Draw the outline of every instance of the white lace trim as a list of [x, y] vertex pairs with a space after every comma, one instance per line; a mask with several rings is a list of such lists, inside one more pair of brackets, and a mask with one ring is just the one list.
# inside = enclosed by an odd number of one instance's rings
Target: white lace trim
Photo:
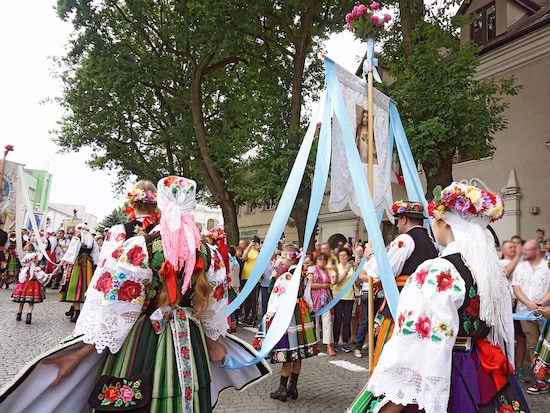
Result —
[[448, 399], [450, 391], [450, 379], [447, 377], [424, 377], [419, 373], [412, 369], [401, 367], [396, 367], [392, 369], [385, 370], [375, 383], [369, 383], [368, 388], [374, 395], [384, 394], [388, 398], [394, 403], [403, 405], [414, 404], [418, 405], [419, 409], [423, 409], [428, 413], [447, 413]]
[[109, 348], [110, 352], [114, 354], [118, 352], [122, 346], [129, 332], [137, 320], [141, 312], [141, 308], [137, 308], [122, 302], [112, 302], [106, 301], [102, 293], [94, 289], [88, 290], [88, 294], [76, 327], [72, 335], [83, 335], [83, 341], [88, 344], [94, 344], [97, 352], [102, 353], [105, 348]]
[[[201, 317], [201, 322], [205, 335], [211, 339], [216, 340], [221, 336], [225, 336], [228, 328], [228, 322], [226, 313], [228, 302], [228, 287], [227, 283], [226, 270], [223, 264], [223, 260], [216, 247], [209, 245], [212, 263], [206, 275], [212, 286], [211, 298], [207, 309]], [[218, 285], [223, 289], [223, 298], [218, 301], [214, 298]], [[220, 270], [214, 269], [214, 260], [217, 255], [216, 261], [221, 263]]]

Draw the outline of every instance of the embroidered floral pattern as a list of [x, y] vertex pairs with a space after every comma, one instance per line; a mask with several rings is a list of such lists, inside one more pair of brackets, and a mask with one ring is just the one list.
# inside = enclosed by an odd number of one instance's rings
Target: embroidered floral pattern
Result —
[[464, 310], [462, 321], [462, 326], [466, 333], [472, 334], [479, 329], [481, 321], [479, 317], [480, 303], [480, 298], [475, 284], [469, 288], [468, 293], [469, 302], [467, 307]]
[[508, 401], [503, 394], [502, 396], [501, 394], [500, 400], [499, 400], [501, 404], [499, 408], [495, 409], [495, 413], [525, 413], [525, 410], [522, 410], [521, 407], [520, 403], [516, 400]]
[[142, 400], [142, 380], [137, 380], [133, 381], [123, 378], [111, 384], [104, 384], [101, 392], [98, 396], [98, 400], [101, 400], [101, 406], [126, 407], [132, 406], [136, 404], [136, 400]]
[[454, 332], [448, 322], [440, 321], [434, 325], [433, 321], [428, 315], [422, 314], [417, 317], [414, 316], [413, 311], [407, 311], [399, 314], [397, 322], [399, 332], [405, 335], [414, 335], [423, 340], [428, 340], [434, 342], [440, 342], [445, 339], [454, 336]]

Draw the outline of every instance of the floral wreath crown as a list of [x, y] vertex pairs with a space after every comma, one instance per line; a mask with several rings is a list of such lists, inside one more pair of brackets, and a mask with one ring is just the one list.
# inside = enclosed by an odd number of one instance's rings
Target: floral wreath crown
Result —
[[210, 230], [207, 234], [207, 238], [217, 241], [226, 239], [228, 237], [227, 236], [224, 230], [219, 227], [215, 227]]
[[394, 215], [408, 213], [423, 216], [424, 212], [424, 209], [422, 204], [418, 202], [414, 202], [408, 201], [400, 200], [393, 203], [392, 207], [392, 211]]
[[148, 204], [157, 203], [157, 196], [155, 192], [151, 190], [146, 190], [138, 188], [133, 188], [127, 195], [129, 200], [134, 202], [137, 201]]
[[433, 190], [434, 198], [428, 205], [428, 211], [429, 215], [437, 219], [443, 219], [447, 211], [454, 209], [460, 212], [482, 217], [488, 217], [493, 222], [502, 218], [504, 214], [504, 203], [501, 194], [494, 194], [476, 187], [455, 182], [444, 189], [439, 185]]

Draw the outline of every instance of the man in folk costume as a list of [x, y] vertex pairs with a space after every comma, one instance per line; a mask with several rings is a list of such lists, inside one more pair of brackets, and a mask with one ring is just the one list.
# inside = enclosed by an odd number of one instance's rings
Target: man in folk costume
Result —
[[[400, 233], [398, 237], [390, 243], [387, 252], [392, 271], [396, 278], [396, 282], [399, 290], [403, 288], [410, 274], [412, 274], [421, 263], [428, 259], [435, 258], [438, 254], [433, 241], [429, 236], [426, 230], [422, 225], [424, 218], [424, 209], [421, 203], [399, 200], [392, 205], [392, 211], [396, 220], [396, 225]], [[385, 299], [376, 317], [376, 346], [374, 352], [374, 361], [371, 372], [376, 365], [385, 344], [393, 332], [394, 322]], [[368, 260], [360, 274], [359, 279], [363, 281], [368, 281], [368, 275], [376, 280], [374, 284], [375, 294], [381, 287], [378, 265], [374, 254], [370, 250], [367, 256]]]

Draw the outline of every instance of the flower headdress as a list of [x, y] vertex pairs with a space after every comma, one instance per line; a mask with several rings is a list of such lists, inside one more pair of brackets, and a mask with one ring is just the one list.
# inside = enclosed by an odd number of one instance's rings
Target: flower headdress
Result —
[[442, 190], [438, 186], [434, 191], [435, 198], [430, 202], [428, 209], [431, 216], [439, 220], [444, 220], [450, 227], [458, 250], [466, 262], [477, 285], [480, 299], [480, 319], [486, 322], [492, 329], [486, 338], [494, 344], [506, 341], [509, 349], [513, 344], [513, 337], [508, 337], [509, 325], [511, 321], [511, 310], [509, 299], [508, 283], [503, 274], [503, 269], [496, 252], [493, 236], [487, 227], [489, 223], [502, 218], [504, 211], [503, 200], [501, 194], [494, 194], [476, 187], [460, 183], [454, 182]]
[[213, 227], [215, 228], [210, 229], [206, 236], [206, 237], [215, 241], [222, 240], [226, 240], [227, 236], [225, 232], [222, 228], [218, 227]]
[[437, 186], [434, 190], [434, 199], [429, 203], [428, 208], [429, 215], [437, 219], [443, 219], [448, 210], [454, 209], [464, 215], [470, 214], [482, 218], [489, 218], [490, 223], [502, 218], [504, 214], [504, 203], [501, 194], [494, 194], [476, 187], [455, 182], [442, 190], [441, 186]]
[[155, 192], [151, 190], [146, 190], [139, 188], [133, 188], [127, 195], [129, 200], [133, 202], [136, 201], [140, 201], [147, 204], [156, 203], [157, 201], [157, 196]]
[[417, 218], [424, 219], [424, 208], [422, 204], [418, 202], [415, 202], [400, 200], [393, 203], [392, 207], [392, 211], [395, 216], [402, 214], [411, 216]]
[[345, 28], [350, 31], [353, 32], [356, 38], [362, 41], [369, 38], [376, 39], [380, 33], [385, 30], [385, 24], [391, 22], [392, 16], [386, 13], [380, 16], [375, 14], [379, 9], [379, 4], [376, 2], [372, 2], [368, 7], [363, 4], [353, 7], [352, 12], [346, 15], [346, 23]]
[[226, 245], [225, 240], [227, 236], [224, 230], [219, 227], [214, 227], [207, 233], [207, 237], [215, 242], [221, 255], [225, 265], [226, 271], [227, 276], [230, 272], [229, 257], [229, 253]]

